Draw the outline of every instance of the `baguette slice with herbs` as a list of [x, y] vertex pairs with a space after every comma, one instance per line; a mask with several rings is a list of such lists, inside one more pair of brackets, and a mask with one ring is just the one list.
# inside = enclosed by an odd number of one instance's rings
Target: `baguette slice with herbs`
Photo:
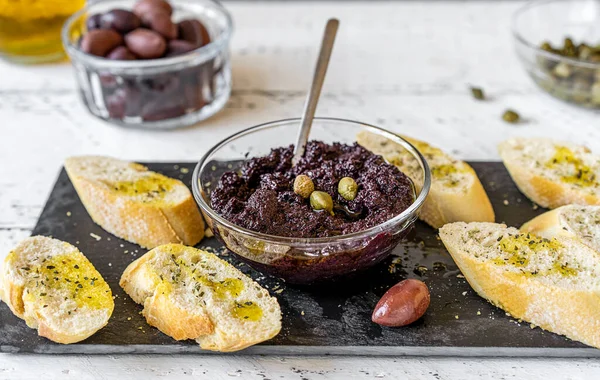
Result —
[[522, 319], [540, 327], [600, 349], [600, 254], [574, 239], [560, 236], [552, 240], [521, 232], [514, 228], [508, 228], [504, 225], [489, 223], [459, 223], [446, 224], [440, 231], [440, 237], [468, 282], [479, 295], [507, 312], [516, 319]]
[[258, 284], [231, 265], [211, 253], [177, 244], [169, 244], [155, 248], [129, 265], [122, 276], [120, 284], [125, 291], [135, 302], [144, 305], [143, 313], [148, 323], [176, 340], [195, 339], [203, 349], [218, 351], [236, 351], [269, 339], [277, 335], [281, 328], [281, 312], [277, 300]]
[[111, 291], [108, 285], [87, 258], [75, 247], [68, 243], [42, 236], [36, 236], [25, 239], [14, 250], [9, 253], [0, 272], [0, 297], [17, 317], [24, 319], [28, 326], [38, 330], [39, 335], [56, 342], [65, 344], [78, 342], [87, 338], [106, 325], [114, 308], [114, 304]]
[[555, 209], [542, 214], [526, 223], [521, 227], [521, 231], [527, 233], [532, 233], [547, 238], [551, 238], [559, 236], [564, 236], [577, 239], [598, 252], [600, 252], [600, 206], [591, 206], [567, 205]]
[[506, 167], [521, 192], [534, 202], [544, 207], [554, 208], [569, 204], [600, 205], [600, 157], [592, 154], [586, 147], [568, 143], [559, 142], [543, 138], [515, 138], [502, 142], [499, 146], [499, 152]]
[[[421, 141], [411, 138], [403, 137], [416, 147], [426, 159], [432, 174], [432, 182], [429, 195], [422, 208], [419, 218], [436, 229], [447, 223], [459, 221], [472, 222], [472, 221], [491, 222], [495, 220], [494, 210], [482, 185], [473, 169], [465, 162], [452, 158], [441, 150]], [[423, 185], [423, 178], [421, 169], [418, 163], [411, 154], [398, 144], [384, 137], [363, 130], [357, 137], [358, 143], [374, 153], [383, 156], [386, 161], [397, 166], [400, 170], [410, 177], [419, 191]]]
[[204, 236], [204, 223], [190, 191], [181, 181], [150, 171], [142, 165], [107, 157], [87, 156], [69, 157], [65, 163], [66, 170], [82, 202], [93, 220], [107, 231], [119, 237], [147, 248], [169, 243], [180, 243], [188, 245], [196, 245]]

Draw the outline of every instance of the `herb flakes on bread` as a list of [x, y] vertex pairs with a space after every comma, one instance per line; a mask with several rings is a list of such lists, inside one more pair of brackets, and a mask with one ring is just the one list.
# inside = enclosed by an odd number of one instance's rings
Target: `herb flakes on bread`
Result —
[[114, 309], [114, 303], [109, 286], [87, 258], [75, 247], [68, 243], [42, 236], [37, 236], [24, 239], [14, 250], [9, 253], [0, 272], [0, 297], [17, 317], [24, 319], [28, 326], [38, 330], [39, 335], [56, 342], [65, 344], [78, 342], [87, 338], [106, 325]]
[[[458, 221], [471, 222], [475, 221], [484, 222], [494, 222], [495, 216], [491, 203], [482, 185], [473, 169], [465, 162], [452, 158], [441, 150], [421, 141], [407, 137], [403, 137], [418, 149], [425, 158], [431, 170], [432, 180], [430, 192], [420, 212], [419, 218], [435, 228], [439, 228], [445, 224]], [[386, 138], [367, 131], [361, 131], [357, 136], [357, 140], [360, 145], [374, 153], [383, 156], [386, 161], [396, 166], [403, 172], [410, 177], [419, 192], [423, 184], [423, 177], [421, 168], [415, 158], [400, 145]]]
[[440, 237], [464, 276], [475, 291], [482, 297], [509, 313], [512, 317], [525, 320], [544, 329], [554, 332], [600, 349], [600, 254], [576, 240], [560, 236], [552, 239], [543, 238], [498, 224], [488, 223], [458, 223], [446, 224], [440, 230]]
[[129, 265], [121, 277], [120, 285], [134, 301], [144, 306], [143, 313], [148, 323], [176, 340], [195, 339], [203, 349], [218, 351], [236, 351], [269, 339], [278, 334], [281, 328], [281, 312], [277, 300], [258, 284], [231, 265], [212, 254], [201, 250], [177, 244], [169, 244], [155, 248]]
[[600, 253], [600, 206], [574, 205], [567, 205], [552, 210], [538, 216], [523, 225], [520, 230], [525, 233], [532, 233], [549, 239], [558, 236], [564, 236], [577, 239], [596, 251]]
[[598, 176], [600, 172], [600, 157], [593, 154], [586, 147], [568, 143], [559, 142], [544, 138], [514, 138], [502, 142], [499, 146], [499, 153], [512, 178], [521, 192], [534, 202], [546, 208], [554, 208], [569, 204], [600, 205], [600, 184]]
[[65, 163], [65, 168], [81, 200], [94, 222], [112, 234], [146, 248], [150, 248], [169, 243], [179, 243], [187, 245], [196, 245], [204, 236], [204, 222], [189, 189], [181, 181], [150, 171], [142, 165], [107, 157], [89, 156], [69, 157]]

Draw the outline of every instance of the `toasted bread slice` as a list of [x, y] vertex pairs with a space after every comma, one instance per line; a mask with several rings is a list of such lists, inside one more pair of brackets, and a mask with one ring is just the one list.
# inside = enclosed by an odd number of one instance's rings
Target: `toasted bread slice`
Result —
[[521, 231], [525, 233], [532, 233], [549, 239], [558, 236], [564, 236], [577, 239], [598, 252], [600, 252], [600, 206], [595, 206], [567, 205], [555, 209], [542, 214], [526, 223], [521, 227]]
[[516, 318], [525, 320], [544, 329], [554, 332], [595, 347], [600, 348], [600, 255], [585, 245], [576, 240], [560, 236], [552, 239], [541, 238], [532, 234], [520, 233], [517, 229], [491, 223], [459, 223], [446, 224], [440, 230], [441, 239], [469, 283], [478, 294]]
[[37, 329], [39, 334], [55, 342], [67, 344], [84, 340], [106, 325], [114, 309], [114, 304], [111, 291], [108, 285], [87, 258], [75, 247], [68, 243], [42, 236], [37, 236], [24, 239], [14, 250], [9, 253], [0, 272], [0, 296], [14, 314], [25, 321], [29, 327]]
[[179, 243], [187, 245], [195, 245], [203, 238], [205, 228], [203, 220], [189, 189], [181, 181], [150, 171], [142, 165], [107, 157], [87, 156], [69, 157], [65, 163], [66, 170], [82, 202], [93, 220], [107, 231], [117, 236], [146, 248], [150, 248], [169, 243]]
[[534, 202], [546, 208], [554, 208], [570, 204], [593, 205], [600, 205], [600, 157], [592, 154], [586, 147], [542, 138], [514, 138], [502, 142], [499, 146], [499, 152], [509, 173], [521, 192]]
[[[473, 169], [466, 163], [451, 157], [439, 149], [419, 140], [403, 137], [416, 147], [426, 159], [432, 174], [432, 180], [430, 192], [421, 210], [420, 218], [434, 228], [439, 228], [445, 224], [458, 221], [471, 222], [475, 221], [486, 222], [493, 222], [495, 218], [494, 211], [487, 195], [481, 183]], [[382, 136], [366, 131], [361, 131], [357, 137], [358, 143], [374, 153], [383, 156], [386, 161], [397, 166], [403, 172], [410, 177], [419, 191], [423, 185], [423, 176], [420, 166], [414, 157], [400, 145]]]
[[143, 313], [148, 323], [177, 340], [195, 339], [203, 349], [218, 351], [236, 351], [269, 339], [277, 335], [281, 328], [281, 312], [277, 300], [258, 284], [231, 265], [211, 253], [177, 244], [169, 244], [155, 248], [129, 265], [123, 274], [120, 283], [124, 290], [136, 302], [144, 305]]

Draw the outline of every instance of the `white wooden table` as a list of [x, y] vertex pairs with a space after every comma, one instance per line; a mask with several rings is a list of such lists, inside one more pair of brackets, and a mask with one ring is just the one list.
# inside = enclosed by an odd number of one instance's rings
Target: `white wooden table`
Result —
[[[565, 105], [540, 92], [526, 76], [514, 54], [510, 35], [510, 16], [521, 2], [486, 1], [468, 2], [362, 2], [227, 3], [237, 24], [232, 46], [234, 89], [229, 106], [217, 116], [193, 128], [169, 132], [147, 132], [127, 130], [109, 125], [90, 117], [79, 100], [69, 64], [22, 67], [0, 62], [0, 258], [19, 240], [30, 234], [64, 158], [76, 154], [103, 154], [143, 161], [195, 161], [211, 144], [244, 127], [271, 120], [300, 115], [304, 94], [310, 80], [324, 21], [335, 15], [342, 23], [317, 115], [334, 116], [369, 122], [435, 143], [465, 159], [497, 159], [496, 144], [506, 137], [519, 135], [548, 136], [583, 143], [600, 153], [600, 115]], [[199, 377], [209, 379], [346, 379], [350, 378], [471, 379], [480, 378], [587, 379], [600, 378], [600, 361], [580, 359], [520, 359], [410, 358], [193, 356], [74, 356], [0, 355], [0, 379], [138, 379]], [[519, 111], [526, 122], [514, 126], [501, 121], [501, 112], [510, 107]], [[477, 102], [470, 96], [469, 84], [483, 87], [490, 101]]]

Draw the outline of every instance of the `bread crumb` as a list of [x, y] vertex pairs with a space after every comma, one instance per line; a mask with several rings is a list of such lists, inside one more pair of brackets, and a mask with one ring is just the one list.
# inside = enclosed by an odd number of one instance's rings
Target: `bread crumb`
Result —
[[110, 241], [112, 239], [109, 237], [107, 237], [107, 240]]
[[461, 293], [463, 294], [461, 295], [466, 296], [467, 292], [468, 291], [465, 291]]
[[210, 238], [214, 236], [212, 229], [208, 228], [206, 228], [204, 234], [206, 238]]
[[457, 315], [455, 315], [455, 319], [457, 319], [458, 321], [459, 317], [458, 315]]
[[122, 244], [120, 244], [120, 247], [123, 248], [125, 246]]
[[283, 291], [283, 289], [278, 289], [278, 290], [274, 292], [277, 294], [281, 294]]
[[537, 326], [532, 323], [531, 322], [530, 327], [531, 329], [535, 329]]
[[537, 204], [533, 203], [532, 209], [535, 210], [537, 210], [539, 207]]
[[65, 213], [67, 214], [66, 215], [69, 217], [73, 214], [69, 211]]
[[110, 268], [112, 265], [112, 263], [109, 262], [108, 265]]
[[508, 200], [504, 200], [503, 203], [505, 206], [509, 205], [509, 201]]
[[131, 321], [132, 317], [128, 317], [127, 320], [130, 321]]
[[102, 238], [98, 235], [93, 233], [89, 233], [91, 234], [89, 235], [97, 241], [100, 241], [101, 239]]
[[305, 313], [302, 309], [301, 314], [303, 317], [305, 314]]
[[481, 312], [478, 310], [476, 314], [479, 315], [481, 315]]
[[180, 169], [180, 172], [184, 174], [185, 174], [189, 173], [189, 169], [184, 167]]
[[455, 277], [460, 278], [465, 278], [464, 275], [460, 274], [456, 274], [458, 275]]

